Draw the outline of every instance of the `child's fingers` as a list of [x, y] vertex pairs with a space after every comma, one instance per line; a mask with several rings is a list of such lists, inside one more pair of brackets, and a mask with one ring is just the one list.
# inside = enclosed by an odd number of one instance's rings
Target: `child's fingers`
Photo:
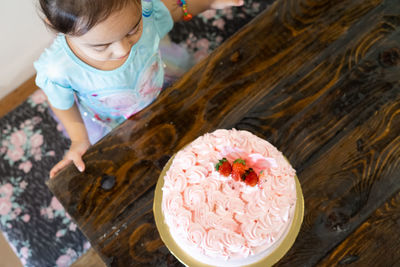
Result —
[[68, 165], [68, 164], [72, 161], [68, 159], [64, 159], [62, 160], [55, 165], [50, 171], [50, 178], [53, 178], [60, 170]]
[[233, 6], [240, 6], [244, 5], [244, 0], [233, 0], [232, 3]]
[[212, 8], [217, 9], [222, 9], [231, 6], [240, 6], [244, 5], [244, 0], [215, 0], [211, 6]]
[[83, 172], [85, 168], [85, 165], [81, 157], [75, 157], [73, 160], [74, 163], [77, 168], [80, 172]]

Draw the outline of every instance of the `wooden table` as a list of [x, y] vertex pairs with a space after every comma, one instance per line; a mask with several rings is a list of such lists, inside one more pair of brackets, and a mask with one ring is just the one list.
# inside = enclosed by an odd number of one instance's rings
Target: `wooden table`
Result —
[[83, 158], [88, 167], [83, 175], [70, 165], [49, 183], [49, 187], [77, 223], [96, 251], [109, 266], [176, 266], [180, 265], [163, 244], [156, 229], [152, 211], [155, 185], [163, 166], [173, 154], [200, 135], [218, 128], [234, 128], [248, 130], [277, 146], [296, 168], [305, 198], [305, 217], [300, 233], [293, 247], [277, 266], [329, 266], [349, 264], [356, 266], [400, 266], [400, 10], [400, 2], [396, 0], [292, 0], [288, 1], [278, 0], [275, 4], [252, 21], [171, 87], [165, 90], [156, 102], [124, 123], [90, 149]]

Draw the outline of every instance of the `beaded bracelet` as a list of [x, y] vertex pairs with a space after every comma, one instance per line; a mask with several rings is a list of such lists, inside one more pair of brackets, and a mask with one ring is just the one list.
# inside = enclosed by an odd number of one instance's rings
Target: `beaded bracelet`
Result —
[[178, 6], [182, 7], [183, 13], [184, 13], [183, 18], [186, 21], [190, 21], [192, 18], [192, 14], [188, 13], [187, 9], [187, 5], [185, 0], [177, 0], [177, 2]]

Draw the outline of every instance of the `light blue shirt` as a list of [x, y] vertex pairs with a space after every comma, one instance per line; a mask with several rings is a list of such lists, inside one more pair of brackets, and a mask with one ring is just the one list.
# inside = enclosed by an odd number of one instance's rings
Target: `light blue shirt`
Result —
[[37, 73], [36, 84], [45, 92], [51, 105], [58, 109], [66, 110], [72, 107], [76, 98], [81, 109], [102, 121], [110, 121], [119, 124], [131, 115], [139, 111], [154, 101], [161, 91], [164, 79], [163, 64], [160, 57], [159, 48], [160, 39], [164, 37], [173, 27], [173, 21], [169, 11], [160, 0], [142, 0], [143, 19], [143, 33], [139, 40], [131, 49], [129, 56], [122, 66], [110, 71], [103, 71], [90, 66], [78, 58], [69, 47], [64, 35], [58, 35], [51, 46], [47, 49], [34, 64]]

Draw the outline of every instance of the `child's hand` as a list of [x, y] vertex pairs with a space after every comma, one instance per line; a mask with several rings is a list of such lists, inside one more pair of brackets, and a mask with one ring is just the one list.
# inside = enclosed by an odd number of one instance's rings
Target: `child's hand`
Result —
[[50, 174], [50, 178], [53, 178], [62, 168], [66, 167], [69, 163], [73, 162], [78, 169], [79, 171], [83, 172], [85, 168], [85, 165], [82, 159], [82, 156], [87, 150], [90, 146], [90, 144], [89, 140], [86, 140], [82, 141], [72, 141], [71, 145], [69, 150], [64, 157], [64, 159], [59, 162], [51, 169]]
[[211, 0], [211, 4], [210, 7], [214, 9], [221, 9], [232, 6], [241, 6], [244, 4], [244, 0]]

